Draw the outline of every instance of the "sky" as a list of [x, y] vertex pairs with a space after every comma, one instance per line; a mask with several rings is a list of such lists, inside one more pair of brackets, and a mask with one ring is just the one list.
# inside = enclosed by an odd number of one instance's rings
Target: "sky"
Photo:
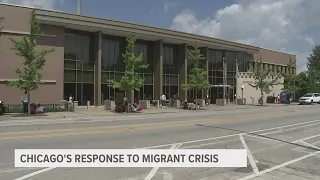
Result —
[[[300, 72], [306, 70], [305, 62], [315, 44], [319, 44], [320, 38], [320, 11], [320, 0], [156, 0], [82, 0], [82, 14], [92, 16], [153, 26], [219, 38], [257, 46], [269, 49], [287, 52], [293, 54], [297, 53], [297, 71]], [[2, 2], [17, 4], [41, 8], [54, 9], [72, 13], [76, 12], [76, 0], [0, 0]]]

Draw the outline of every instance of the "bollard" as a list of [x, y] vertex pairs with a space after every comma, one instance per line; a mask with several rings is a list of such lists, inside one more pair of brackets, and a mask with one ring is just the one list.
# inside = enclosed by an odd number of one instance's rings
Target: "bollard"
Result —
[[156, 100], [156, 107], [159, 108], [160, 108], [160, 101], [158, 100]]
[[87, 101], [87, 110], [89, 110], [90, 105], [90, 101]]
[[74, 101], [73, 104], [73, 111], [76, 111], [78, 107], [78, 101]]

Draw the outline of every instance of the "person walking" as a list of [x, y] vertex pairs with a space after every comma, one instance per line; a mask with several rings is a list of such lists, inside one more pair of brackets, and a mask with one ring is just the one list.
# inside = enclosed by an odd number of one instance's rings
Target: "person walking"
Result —
[[161, 104], [162, 108], [166, 106], [165, 105], [166, 97], [163, 93], [160, 98], [161, 102]]
[[27, 91], [25, 91], [23, 96], [22, 96], [23, 110], [25, 115], [28, 114], [28, 95]]

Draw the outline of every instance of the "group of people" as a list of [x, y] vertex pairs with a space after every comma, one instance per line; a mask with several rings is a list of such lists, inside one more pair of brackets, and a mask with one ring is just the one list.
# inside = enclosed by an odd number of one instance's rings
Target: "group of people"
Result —
[[[37, 104], [34, 103], [30, 104], [30, 110], [31, 114], [42, 113], [44, 113], [44, 107], [39, 104], [35, 105]], [[28, 112], [28, 102], [29, 100], [28, 93], [25, 91], [24, 95], [22, 96], [23, 110], [24, 114], [27, 114]]]
[[126, 112], [124, 113], [133, 112], [139, 112], [143, 110], [143, 107], [139, 106], [137, 102], [135, 100], [132, 104], [127, 97], [128, 96], [124, 96], [123, 101], [123, 102], [116, 105], [115, 110], [117, 112]]

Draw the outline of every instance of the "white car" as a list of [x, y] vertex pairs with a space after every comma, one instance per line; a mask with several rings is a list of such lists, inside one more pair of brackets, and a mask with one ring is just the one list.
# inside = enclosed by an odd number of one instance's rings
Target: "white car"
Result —
[[320, 103], [320, 94], [318, 93], [308, 93], [306, 94], [302, 97], [299, 99], [299, 104], [309, 104], [316, 103]]

